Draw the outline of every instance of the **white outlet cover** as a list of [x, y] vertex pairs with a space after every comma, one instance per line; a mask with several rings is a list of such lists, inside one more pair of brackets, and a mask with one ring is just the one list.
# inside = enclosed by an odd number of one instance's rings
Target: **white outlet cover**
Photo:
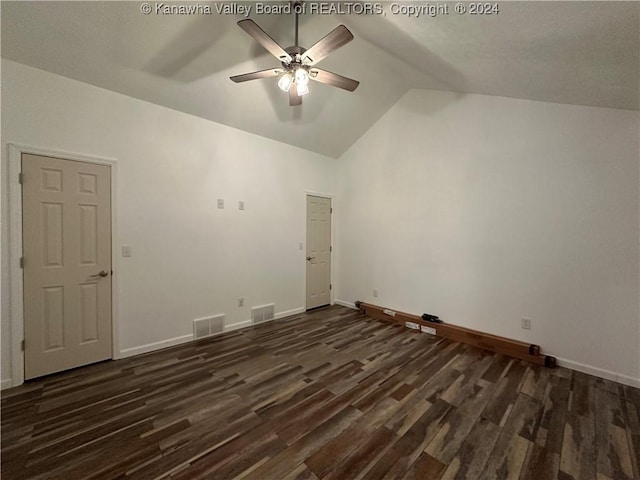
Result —
[[523, 329], [530, 330], [531, 328], [531, 319], [527, 318], [521, 318], [521, 328]]
[[224, 199], [218, 199], [217, 201], [217, 205], [218, 209], [224, 209]]
[[377, 298], [378, 296], [378, 291], [377, 289], [373, 289], [373, 297]]
[[239, 210], [245, 210], [245, 205], [244, 201], [239, 201], [238, 206], [239, 204]]
[[122, 245], [121, 247], [122, 257], [131, 257], [132, 255], [132, 251], [131, 246], [127, 245]]
[[421, 325], [420, 330], [421, 328], [421, 332], [426, 333], [433, 335], [437, 335], [437, 332], [435, 328], [423, 325]]

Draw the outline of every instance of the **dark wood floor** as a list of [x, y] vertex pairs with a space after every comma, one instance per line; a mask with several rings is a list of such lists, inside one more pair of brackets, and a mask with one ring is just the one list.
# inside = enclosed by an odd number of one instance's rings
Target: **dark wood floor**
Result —
[[359, 313], [339, 306], [146, 355], [95, 365], [34, 381], [2, 393], [1, 467], [3, 479], [162, 479], [379, 479], [578, 479], [617, 480], [639, 478], [640, 450], [640, 390], [564, 369], [550, 370], [363, 317]]

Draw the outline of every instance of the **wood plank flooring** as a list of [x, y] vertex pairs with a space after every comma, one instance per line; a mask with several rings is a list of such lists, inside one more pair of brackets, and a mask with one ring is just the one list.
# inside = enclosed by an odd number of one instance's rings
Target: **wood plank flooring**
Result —
[[98, 364], [54, 375], [2, 392], [1, 467], [2, 479], [243, 479], [252, 480], [355, 479], [496, 479], [623, 480], [640, 478], [640, 390], [564, 369], [550, 370], [362, 316], [359, 312], [341, 307], [332, 307], [142, 356]]

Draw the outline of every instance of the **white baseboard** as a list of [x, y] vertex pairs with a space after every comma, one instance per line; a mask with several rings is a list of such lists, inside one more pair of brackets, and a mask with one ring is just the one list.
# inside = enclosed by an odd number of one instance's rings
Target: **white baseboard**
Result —
[[0, 390], [2, 390], [10, 388], [13, 386], [13, 383], [12, 379], [4, 379], [0, 381]]
[[355, 304], [356, 303], [340, 300], [336, 299], [335, 301], [334, 299], [334, 304], [335, 304], [349, 308], [354, 309], [358, 309]]
[[294, 315], [295, 315], [306, 312], [304, 307], [300, 307], [298, 308], [278, 313], [276, 313], [274, 319], [278, 319]]
[[558, 366], [565, 367], [577, 371], [613, 381], [638, 388], [640, 388], [640, 379], [631, 377], [626, 375], [622, 375], [608, 370], [599, 368], [565, 359], [557, 357], [556, 358]]
[[226, 332], [244, 328], [248, 327], [252, 325], [252, 321], [250, 320], [244, 320], [246, 321], [236, 322], [238, 323], [229, 324], [224, 326], [224, 332]]
[[140, 346], [121, 350], [118, 358], [124, 358], [136, 355], [147, 353], [165, 348], [182, 344], [193, 340], [193, 334], [189, 334], [169, 339]]
[[[194, 340], [193, 334], [190, 334], [181, 336], [136, 347], [133, 347], [121, 350], [117, 358], [125, 358], [146, 353], [189, 342]], [[224, 332], [227, 332], [252, 326], [253, 324], [251, 320], [245, 320], [245, 321], [229, 324], [224, 326]], [[298, 308], [277, 313], [273, 320], [274, 320], [305, 312], [304, 308]]]
[[[298, 308], [286, 311], [280, 312], [275, 314], [274, 318], [260, 323], [267, 323], [279, 319], [294, 315], [306, 312], [302, 306]], [[243, 321], [228, 325], [225, 325], [224, 332], [245, 328], [254, 325], [251, 319]]]

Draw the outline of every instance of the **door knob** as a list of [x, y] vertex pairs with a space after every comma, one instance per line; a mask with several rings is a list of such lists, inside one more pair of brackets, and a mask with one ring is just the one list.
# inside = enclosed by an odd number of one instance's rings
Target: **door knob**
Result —
[[93, 275], [90, 275], [91, 278], [103, 277], [107, 277], [108, 276], [108, 272], [104, 270], [103, 270], [98, 273]]
[[308, 260], [306, 261], [310, 261], [316, 258], [314, 257], [309, 256], [305, 258]]

